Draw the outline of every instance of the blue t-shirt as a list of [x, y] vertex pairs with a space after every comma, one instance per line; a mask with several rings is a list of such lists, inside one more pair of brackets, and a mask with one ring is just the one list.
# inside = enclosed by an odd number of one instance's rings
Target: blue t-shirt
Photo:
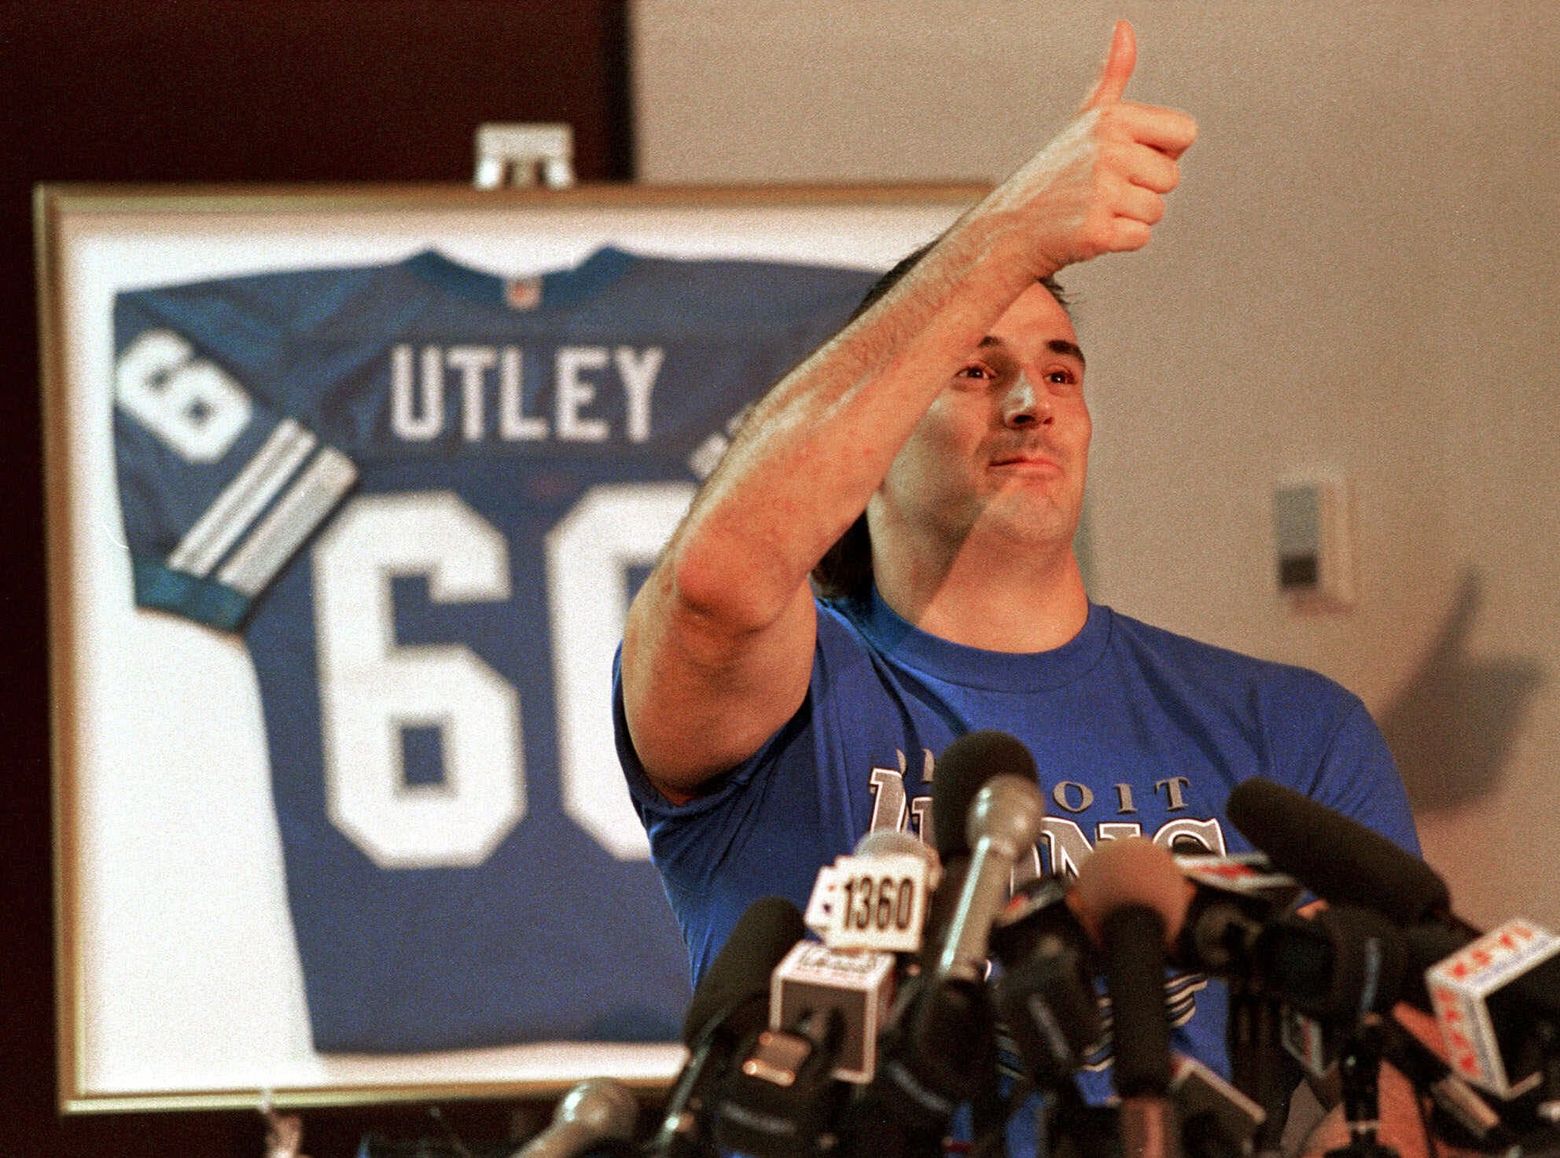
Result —
[[[1099, 841], [1141, 835], [1183, 853], [1197, 846], [1215, 855], [1251, 850], [1224, 816], [1225, 801], [1238, 782], [1257, 775], [1292, 788], [1418, 852], [1407, 801], [1384, 741], [1359, 698], [1322, 676], [1297, 667], [1262, 661], [1175, 635], [1094, 604], [1080, 634], [1058, 649], [1034, 654], [989, 653], [936, 638], [909, 625], [874, 593], [869, 600], [820, 603], [815, 656], [808, 695], [798, 713], [748, 760], [716, 780], [704, 796], [673, 807], [648, 783], [631, 747], [618, 685], [615, 702], [619, 753], [697, 979], [746, 907], [759, 896], [777, 893], [804, 907], [820, 866], [849, 851], [867, 830], [898, 827], [927, 839], [935, 756], [958, 736], [979, 729], [1001, 729], [1024, 742], [1036, 759], [1048, 812], [1030, 869], [1073, 874]], [[1174, 1047], [1229, 1075], [1225, 1046], [1225, 993], [1198, 974], [1168, 979]], [[1098, 1101], [1110, 1094], [1108, 1074], [1082, 1074], [1085, 1094]]]
[[314, 1043], [319, 1050], [412, 1052], [532, 1041], [674, 1041], [690, 994], [684, 956], [607, 745], [606, 673], [633, 581], [653, 560], [743, 409], [839, 326], [875, 275], [870, 271], [758, 261], [655, 259], [604, 247], [575, 268], [508, 282], [427, 251], [390, 265], [291, 270], [121, 293], [115, 302], [117, 480], [138, 605], [241, 634], [259, 685], [286, 876]]

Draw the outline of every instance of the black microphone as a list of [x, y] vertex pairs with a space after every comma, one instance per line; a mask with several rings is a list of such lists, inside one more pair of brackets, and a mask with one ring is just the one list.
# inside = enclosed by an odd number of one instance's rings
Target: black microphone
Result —
[[1387, 1012], [1402, 992], [1407, 963], [1404, 937], [1393, 923], [1372, 910], [1344, 902], [1307, 918], [1288, 910], [1301, 891], [1292, 877], [1274, 872], [1264, 857], [1198, 857], [1177, 858], [1177, 866], [1188, 876], [1186, 915], [1171, 958], [1179, 965], [1226, 978], [1231, 982], [1230, 1053], [1238, 1085], [1262, 1105], [1261, 1150], [1276, 1146], [1293, 1080], [1276, 1052], [1278, 1041], [1315, 1076], [1324, 1073], [1352, 1040], [1367, 1014]]
[[[1476, 932], [1451, 914], [1449, 891], [1443, 879], [1428, 865], [1378, 833], [1304, 795], [1258, 776], [1239, 783], [1228, 797], [1226, 813], [1239, 830], [1277, 866], [1287, 872], [1329, 903], [1352, 905], [1379, 913], [1401, 927], [1433, 929], [1439, 935], [1465, 944]], [[1424, 969], [1444, 954], [1434, 952], [1442, 942], [1416, 953], [1411, 932], [1407, 935], [1409, 963], [1400, 998], [1426, 1012], [1432, 1009], [1423, 979]]]
[[1235, 1092], [1255, 1103], [1260, 1113], [1254, 1121], [1243, 1116], [1243, 1104], [1227, 1121], [1252, 1128], [1251, 1138], [1186, 1122], [1182, 1126], [1188, 1148], [1228, 1144], [1233, 1138], [1260, 1154], [1276, 1153], [1281, 1145], [1292, 1090], [1300, 1076], [1280, 1045], [1280, 1001], [1258, 991], [1254, 953], [1260, 933], [1273, 918], [1289, 911], [1302, 890], [1294, 878], [1275, 870], [1263, 855], [1212, 856], [1205, 854], [1175, 858], [1187, 879], [1188, 910], [1173, 948], [1172, 961], [1183, 967], [1224, 977], [1229, 981], [1226, 1042]]
[[551, 1124], [517, 1151], [512, 1158], [576, 1158], [604, 1146], [623, 1151], [633, 1137], [639, 1114], [638, 1103], [629, 1088], [611, 1079], [597, 1078], [578, 1083], [559, 1101]]
[[1215, 974], [1241, 974], [1249, 971], [1250, 957], [1257, 938], [1267, 922], [1290, 909], [1303, 890], [1293, 877], [1277, 872], [1262, 854], [1219, 856], [1201, 855], [1176, 857], [1176, 864], [1188, 879], [1188, 906], [1180, 934], [1172, 950], [1175, 961], [1185, 967]]
[[849, 1086], [832, 1076], [845, 1028], [844, 1015], [839, 1008], [810, 1009], [784, 1028], [759, 1031], [742, 1061], [728, 1073], [716, 1105], [714, 1136], [720, 1147], [761, 1158], [801, 1158], [830, 1151], [836, 1145], [839, 1117]]
[[[1346, 991], [1368, 982], [1365, 976], [1348, 977], [1348, 962], [1365, 963], [1367, 956], [1351, 957], [1356, 947], [1382, 956], [1371, 966], [1395, 975], [1395, 996], [1368, 1003], [1383, 1011], [1397, 998], [1428, 1008], [1424, 987], [1404, 941], [1369, 925], [1370, 912], [1397, 924], [1448, 918], [1449, 894], [1444, 882], [1430, 867], [1379, 834], [1299, 793], [1257, 776], [1237, 785], [1228, 799], [1226, 812], [1237, 828], [1279, 868], [1293, 876], [1332, 906], [1316, 926], [1288, 925], [1269, 933], [1261, 968], [1269, 972], [1287, 968], [1287, 976], [1265, 978], [1267, 990], [1287, 990], [1284, 1010], [1260, 1009], [1247, 992], [1237, 997], [1232, 986], [1231, 1034], [1244, 1032], [1253, 1020], [1282, 1019], [1281, 1039], [1288, 1054], [1313, 1074], [1331, 1065], [1356, 1037], [1361, 1021], [1341, 1022], [1346, 1008], [1364, 994]], [[1317, 1002], [1328, 1006], [1323, 978], [1303, 976], [1308, 950], [1322, 954], [1327, 969], [1337, 969], [1331, 989], [1331, 1010], [1317, 1009]], [[1391, 975], [1375, 979], [1393, 985]]]
[[[1438, 1136], [1464, 1149], [1501, 1150], [1513, 1140], [1500, 1114], [1442, 1060], [1387, 1012], [1393, 999], [1393, 973], [1407, 970], [1407, 942], [1396, 929], [1382, 940], [1386, 950], [1381, 964], [1371, 962], [1371, 934], [1385, 918], [1355, 907], [1334, 907], [1314, 919], [1289, 918], [1281, 935], [1271, 936], [1263, 953], [1272, 963], [1264, 983], [1275, 991], [1295, 992], [1297, 1001], [1281, 1010], [1284, 1047], [1312, 1078], [1326, 1077], [1345, 1051], [1349, 1014], [1371, 1009], [1381, 1014], [1381, 1056], [1434, 1102], [1435, 1118], [1431, 1124]], [[1343, 953], [1318, 954], [1317, 933], [1299, 933], [1299, 942], [1291, 940], [1299, 925], [1330, 925], [1335, 925], [1325, 940], [1349, 942]], [[1373, 968], [1385, 973], [1384, 983], [1365, 980]], [[1337, 930], [1340, 919], [1346, 924], [1361, 923], [1364, 929]], [[1329, 965], [1335, 957], [1346, 958], [1341, 969]], [[1346, 908], [1353, 908], [1353, 916], [1342, 915]]]
[[[1391, 1155], [1375, 1141], [1379, 1127], [1379, 1068], [1389, 1019], [1381, 1015], [1397, 1001], [1406, 958], [1400, 933], [1377, 913], [1354, 906], [1340, 905], [1326, 909], [1309, 919], [1294, 914], [1264, 930], [1257, 955], [1265, 986], [1284, 995], [1285, 1047], [1315, 1075], [1336, 1064], [1351, 1141], [1348, 1152], [1354, 1155]], [[1297, 1051], [1290, 1031], [1297, 1025], [1305, 1031], [1299, 1037], [1305, 1048]]]
[[1072, 886], [1065, 876], [1052, 875], [1027, 882], [1015, 893], [991, 932], [991, 947], [1002, 968], [994, 993], [998, 1016], [1023, 1061], [1027, 1077], [1040, 1089], [1062, 1089], [1074, 1085], [1074, 1075], [1086, 1056], [1103, 1046], [1103, 1027], [1092, 982], [1095, 952], [1089, 937], [1067, 900]]
[[1400, 997], [1408, 966], [1407, 946], [1401, 931], [1378, 913], [1354, 905], [1337, 904], [1305, 916], [1290, 914], [1268, 923], [1258, 935], [1252, 953], [1253, 974], [1260, 988], [1301, 1012], [1318, 1020], [1350, 1026], [1367, 1013], [1389, 1011]]
[[[931, 949], [935, 965], [917, 995], [910, 1031], [910, 1049], [921, 1082], [959, 1100], [973, 1097], [987, 1076], [994, 1050], [993, 1013], [984, 980], [990, 930], [1005, 901], [1015, 862], [1033, 848], [1045, 813], [1032, 756], [1019, 740], [1000, 731], [971, 732], [949, 746], [937, 767], [933, 804], [934, 823], [945, 869], [942, 888], [948, 890], [954, 876], [949, 861], [961, 866], [957, 901], [943, 926], [933, 930], [923, 947]], [[954, 842], [948, 828], [962, 820], [965, 842]], [[980, 782], [972, 797], [968, 788]]]
[[1450, 896], [1445, 882], [1428, 864], [1408, 853], [1387, 838], [1305, 795], [1255, 776], [1237, 785], [1228, 798], [1226, 812], [1232, 823], [1279, 868], [1293, 875], [1321, 898], [1375, 910], [1402, 925], [1450, 917]]
[[683, 1040], [691, 1052], [667, 1100], [661, 1127], [649, 1147], [651, 1158], [695, 1158], [713, 1151], [707, 1132], [706, 1104], [718, 1088], [738, 1048], [767, 1023], [771, 974], [779, 962], [807, 930], [801, 914], [789, 900], [768, 896], [755, 901], [746, 909], [697, 987], [684, 1020]]
[[1506, 1136], [1500, 1116], [1444, 1063], [1391, 1019], [1390, 1010], [1402, 996], [1410, 976], [1410, 956], [1406, 934], [1378, 913], [1358, 906], [1337, 903], [1307, 916], [1288, 914], [1267, 924], [1256, 939], [1250, 958], [1250, 980], [1259, 992], [1282, 1001], [1282, 1039], [1284, 1047], [1314, 1079], [1326, 1076], [1353, 1045], [1354, 1036], [1372, 1015], [1377, 1015], [1373, 1027], [1382, 1058], [1395, 1066], [1417, 1088], [1429, 1094], [1441, 1116], [1441, 1133], [1458, 1132], [1455, 1142], [1471, 1146], [1491, 1146]]
[[1120, 1129], [1124, 1153], [1135, 1158], [1177, 1158], [1180, 1152], [1179, 1131], [1169, 1097], [1172, 1072], [1169, 1023], [1163, 994], [1168, 944], [1179, 934], [1188, 902], [1185, 880], [1168, 851], [1141, 837], [1103, 842], [1081, 866], [1076, 886], [1084, 921], [1101, 943], [1106, 987], [1112, 1003], [1113, 1083], [1120, 1098]]

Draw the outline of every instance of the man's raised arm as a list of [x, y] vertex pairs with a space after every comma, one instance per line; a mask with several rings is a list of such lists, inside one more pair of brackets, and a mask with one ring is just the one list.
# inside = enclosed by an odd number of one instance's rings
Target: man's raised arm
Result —
[[808, 689], [815, 641], [816, 611], [807, 577], [818, 560], [859, 515], [922, 415], [1010, 304], [1031, 284], [1073, 262], [1142, 247], [1164, 212], [1163, 197], [1179, 182], [1177, 159], [1195, 138], [1195, 124], [1185, 113], [1122, 99], [1137, 57], [1132, 29], [1118, 22], [1102, 75], [1076, 117], [1049, 145], [952, 226], [920, 262], [881, 299], [775, 386], [753, 410], [630, 608], [622, 659], [624, 705], [637, 754], [653, 782], [674, 801], [691, 797], [703, 781], [748, 757], [798, 709]]

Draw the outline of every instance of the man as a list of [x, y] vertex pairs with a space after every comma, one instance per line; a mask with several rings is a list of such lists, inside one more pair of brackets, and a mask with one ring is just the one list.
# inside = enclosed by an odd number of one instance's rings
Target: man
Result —
[[[1220, 853], [1241, 842], [1221, 818], [1232, 785], [1256, 773], [1285, 782], [1415, 848], [1405, 800], [1380, 736], [1358, 700], [1316, 674], [1247, 659], [1162, 632], [1090, 603], [1071, 544], [1080, 519], [1091, 422], [1083, 391], [1085, 354], [1049, 279], [1068, 264], [1145, 246], [1197, 130], [1186, 113], [1123, 99], [1136, 59], [1131, 26], [1120, 22], [1097, 87], [1062, 134], [947, 231], [845, 329], [776, 386], [755, 409], [637, 596], [629, 614], [615, 696], [620, 754], [697, 972], [706, 966], [749, 901], [774, 892], [804, 903], [816, 871], [872, 827], [924, 828], [935, 755], [966, 731], [993, 727], [1013, 733], [1034, 752], [1052, 805], [1041, 846], [1049, 870], [1072, 871], [1098, 840], [1137, 834]], [[1223, 1000], [1188, 978], [1177, 1002], [1177, 1049], [1222, 1062]], [[840, 540], [871, 552], [859, 587], [838, 599], [816, 599], [808, 576]], [[1090, 1092], [1103, 1097], [1109, 1085], [1096, 1074]]]

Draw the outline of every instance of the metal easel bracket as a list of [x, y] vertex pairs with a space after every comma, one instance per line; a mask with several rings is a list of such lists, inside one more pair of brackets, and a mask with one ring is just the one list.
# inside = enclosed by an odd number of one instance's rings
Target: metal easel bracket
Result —
[[574, 184], [572, 126], [565, 124], [486, 123], [478, 126], [476, 133], [476, 165], [474, 184], [478, 189], [496, 189], [506, 186], [533, 186], [540, 184], [553, 189], [569, 188]]

